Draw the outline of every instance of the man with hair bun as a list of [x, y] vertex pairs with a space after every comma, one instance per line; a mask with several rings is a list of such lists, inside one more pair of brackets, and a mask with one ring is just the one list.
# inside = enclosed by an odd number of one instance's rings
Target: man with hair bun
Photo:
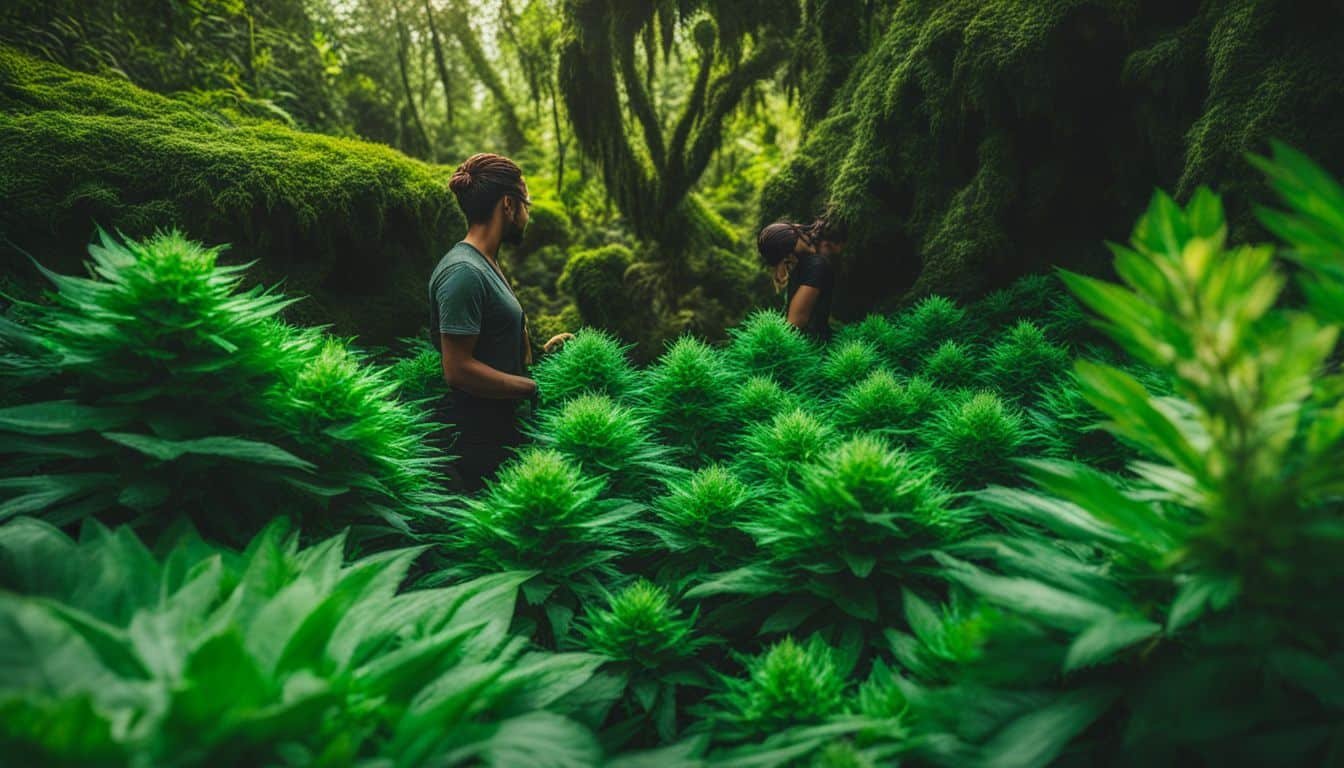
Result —
[[[455, 464], [465, 491], [475, 492], [522, 441], [517, 420], [518, 405], [536, 394], [536, 382], [526, 375], [531, 356], [526, 317], [496, 258], [501, 244], [520, 245], [529, 216], [530, 198], [520, 169], [511, 159], [495, 154], [484, 153], [471, 156], [457, 168], [449, 183], [468, 224], [467, 235], [444, 255], [432, 273], [429, 283], [431, 342], [440, 350], [443, 376], [450, 389], [439, 412], [444, 421], [455, 426], [459, 434], [452, 450], [459, 458]], [[547, 352], [572, 336], [562, 333], [545, 342]]]

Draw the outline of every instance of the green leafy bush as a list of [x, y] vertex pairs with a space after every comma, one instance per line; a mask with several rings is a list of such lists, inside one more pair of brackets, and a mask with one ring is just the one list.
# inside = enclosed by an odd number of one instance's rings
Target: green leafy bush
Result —
[[670, 444], [684, 447], [691, 463], [697, 465], [722, 456], [732, 429], [729, 412], [732, 392], [731, 377], [719, 353], [700, 340], [690, 337], [682, 337], [673, 342], [655, 364], [644, 372], [643, 409], [664, 439]]
[[756, 517], [762, 504], [759, 492], [742, 481], [724, 465], [710, 465], [685, 478], [669, 482], [665, 493], [655, 498], [651, 505], [655, 515], [654, 532], [662, 542], [668, 569], [659, 573], [664, 578], [682, 577], [687, 574], [731, 567], [748, 558], [753, 546], [751, 539], [739, 528]]
[[584, 600], [598, 596], [602, 585], [612, 583], [620, 576], [615, 562], [632, 548], [629, 523], [638, 508], [623, 502], [600, 499], [605, 481], [581, 473], [576, 465], [555, 450], [531, 448], [503, 467], [482, 497], [468, 499], [444, 512], [453, 529], [441, 540], [451, 559], [434, 577], [436, 581], [496, 572], [521, 570], [536, 571], [536, 576], [522, 587], [529, 605], [543, 608], [551, 641], [556, 644], [570, 632], [572, 616]]
[[1038, 388], [1049, 384], [1067, 369], [1071, 357], [1066, 349], [1050, 342], [1039, 326], [1022, 319], [1001, 335], [985, 355], [986, 379], [991, 382], [1006, 396], [1026, 399], [1035, 395]]
[[587, 392], [605, 395], [617, 400], [629, 400], [636, 396], [638, 377], [628, 358], [629, 345], [623, 345], [613, 336], [605, 331], [583, 327], [557, 351], [547, 355], [532, 369], [532, 376], [537, 380], [539, 397], [543, 403], [562, 403], [580, 394]]
[[915, 377], [901, 383], [887, 370], [878, 370], [866, 378], [842, 391], [836, 399], [834, 410], [837, 425], [848, 430], [878, 433], [885, 436], [900, 439], [912, 436], [917, 427], [945, 401], [945, 394], [926, 379]]
[[922, 428], [922, 439], [944, 478], [959, 488], [974, 488], [1008, 480], [1017, 473], [1011, 460], [1020, 456], [1033, 436], [1025, 419], [1019, 412], [991, 391], [980, 391], [948, 402], [934, 414], [934, 418]]
[[733, 595], [764, 601], [759, 607], [769, 612], [762, 618], [760, 634], [795, 631], [804, 624], [841, 633], [852, 643], [863, 644], [890, 612], [889, 598], [879, 586], [890, 578], [907, 578], [919, 569], [913, 563], [926, 556], [929, 550], [958, 535], [963, 522], [937, 480], [937, 472], [918, 457], [888, 446], [878, 437], [863, 435], [842, 442], [832, 452], [798, 468], [797, 477], [785, 486], [780, 500], [738, 524], [755, 539], [760, 555], [739, 569], [711, 576], [688, 594], [693, 597]]
[[792, 390], [805, 389], [813, 383], [818, 361], [815, 346], [777, 312], [763, 310], [752, 314], [729, 333], [731, 340], [725, 351], [728, 362], [738, 376], [767, 375], [773, 377], [783, 388]]
[[606, 608], [588, 612], [581, 630], [584, 644], [590, 651], [610, 659], [608, 669], [617, 669], [625, 682], [626, 693], [623, 709], [631, 718], [627, 724], [615, 726], [619, 731], [646, 728], [651, 720], [659, 738], [666, 743], [674, 740], [678, 731], [678, 687], [690, 685], [700, 688], [709, 687], [707, 670], [694, 658], [709, 641], [695, 634], [696, 615], [686, 616], [675, 606], [666, 590], [646, 580], [641, 580], [610, 596]]
[[940, 296], [931, 296], [923, 299], [896, 318], [896, 325], [900, 335], [900, 362], [907, 367], [912, 359], [921, 359], [945, 341], [957, 340], [964, 330], [966, 311], [950, 299]]
[[366, 363], [343, 343], [273, 319], [291, 301], [262, 287], [239, 291], [242, 268], [216, 265], [218, 253], [173, 233], [121, 244], [107, 236], [90, 249], [92, 278], [47, 274], [56, 289], [49, 303], [31, 305], [26, 324], [0, 322], [0, 370], [13, 377], [22, 404], [0, 409], [1, 450], [7, 455], [0, 483], [0, 517], [32, 512], [60, 524], [93, 514], [125, 519], [137, 514], [164, 526], [183, 514], [214, 534], [244, 540], [279, 512], [315, 522], [360, 520], [401, 529], [435, 502], [435, 457], [425, 438], [433, 428], [418, 408], [394, 399], [395, 384], [384, 370]]
[[778, 413], [769, 421], [750, 425], [740, 438], [740, 449], [735, 465], [743, 478], [779, 489], [787, 477], [795, 475], [799, 467], [822, 455], [836, 439], [835, 431], [818, 416], [804, 410], [796, 408]]
[[604, 395], [581, 394], [552, 410], [545, 411], [534, 431], [538, 444], [552, 448], [573, 461], [587, 473], [607, 479], [613, 494], [644, 500], [654, 495], [659, 481], [680, 475], [682, 471], [674, 464], [672, 451], [654, 439], [647, 419], [639, 416], [631, 408], [619, 405]]
[[857, 382], [880, 367], [882, 363], [877, 347], [865, 341], [845, 341], [831, 344], [827, 350], [818, 372], [820, 383], [828, 390], [837, 390]]
[[919, 372], [920, 376], [944, 388], [955, 389], [970, 387], [977, 381], [982, 371], [982, 364], [975, 349], [967, 344], [956, 341], [945, 341], [925, 357]]
[[[505, 758], [583, 766], [601, 755], [591, 732], [554, 711], [597, 670], [599, 656], [532, 654], [508, 633], [516, 591], [528, 574], [504, 573], [441, 589], [398, 591], [418, 549], [386, 551], [345, 565], [342, 536], [303, 549], [278, 526], [268, 527], [241, 554], [218, 548], [190, 535], [180, 538], [164, 557], [155, 557], [129, 530], [87, 525], [78, 544], [47, 524], [20, 518], [0, 528], [0, 646], [4, 672], [0, 677], [0, 734], [7, 756], [28, 764], [209, 765], [225, 763], [342, 765], [375, 758], [405, 765]], [[538, 743], [536, 733], [543, 728], [556, 742]]]
[[442, 396], [447, 392], [443, 373], [441, 351], [430, 347], [424, 339], [400, 339], [407, 351], [388, 365], [388, 375], [396, 384], [397, 391], [402, 399], [416, 401]]
[[772, 646], [763, 654], [745, 660], [747, 678], [725, 678], [726, 689], [717, 699], [720, 709], [715, 721], [725, 733], [724, 738], [751, 738], [775, 733], [792, 726], [818, 724], [841, 712], [845, 702], [847, 664], [820, 637], [814, 636], [805, 643], [799, 643], [789, 637]]
[[[1065, 283], [1098, 315], [1107, 334], [1138, 360], [1171, 375], [1171, 389], [1154, 388], [1117, 365], [1079, 361], [1078, 384], [1087, 400], [1107, 417], [1106, 427], [1143, 457], [1119, 477], [1067, 461], [1036, 460], [1027, 464], [1034, 490], [990, 489], [979, 496], [1012, 533], [962, 547], [959, 557], [943, 556], [949, 578], [1030, 631], [1045, 664], [1021, 665], [1021, 642], [986, 647], [976, 667], [1021, 673], [985, 687], [954, 671], [948, 684], [906, 686], [927, 733], [929, 758], [946, 763], [1013, 753], [1024, 763], [1046, 763], [1065, 752], [1082, 761], [1122, 753], [1147, 763], [1167, 763], [1195, 755], [1211, 763], [1285, 765], [1327, 763], [1338, 749], [1329, 733], [1340, 717], [1338, 655], [1344, 627], [1331, 607], [1344, 580], [1339, 549], [1338, 489], [1344, 449], [1337, 350], [1344, 271], [1344, 189], [1299, 154], [1277, 145], [1274, 160], [1259, 160], [1290, 210], [1262, 213], [1268, 226], [1286, 239], [1301, 264], [1306, 304], [1301, 310], [1279, 304], [1284, 281], [1269, 246], [1229, 246], [1220, 199], [1200, 189], [1183, 208], [1159, 192], [1134, 230], [1130, 247], [1113, 246], [1121, 286], [1066, 272]], [[985, 715], [969, 730], [956, 714], [973, 700]]]
[[883, 360], [888, 366], [899, 366], [905, 350], [905, 338], [899, 326], [885, 316], [877, 314], [869, 314], [862, 321], [843, 326], [836, 334], [833, 343], [837, 345], [852, 341], [867, 342], [877, 349]]
[[781, 412], [797, 405], [796, 397], [783, 389], [776, 379], [769, 376], [755, 375], [747, 378], [737, 386], [730, 399], [729, 411], [738, 425], [746, 425], [771, 420]]

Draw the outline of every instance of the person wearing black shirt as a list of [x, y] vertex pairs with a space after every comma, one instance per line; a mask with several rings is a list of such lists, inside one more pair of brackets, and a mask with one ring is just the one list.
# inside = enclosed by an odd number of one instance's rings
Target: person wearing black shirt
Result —
[[844, 243], [843, 230], [823, 220], [808, 227], [788, 222], [777, 222], [764, 227], [758, 235], [758, 251], [761, 259], [771, 271], [776, 290], [786, 290], [786, 316], [789, 322], [806, 335], [823, 342], [831, 340], [832, 332], [829, 322], [834, 284], [834, 270], [830, 254], [838, 254]]

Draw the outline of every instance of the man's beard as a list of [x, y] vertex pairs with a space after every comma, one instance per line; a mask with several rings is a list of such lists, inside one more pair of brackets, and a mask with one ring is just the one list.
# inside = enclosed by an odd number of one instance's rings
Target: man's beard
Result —
[[525, 226], [519, 226], [511, 219], [506, 218], [504, 221], [504, 228], [502, 234], [502, 242], [511, 246], [518, 246], [522, 244], [524, 235]]

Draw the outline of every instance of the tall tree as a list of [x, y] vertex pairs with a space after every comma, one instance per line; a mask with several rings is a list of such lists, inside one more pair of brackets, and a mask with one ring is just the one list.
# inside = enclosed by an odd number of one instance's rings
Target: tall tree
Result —
[[396, 33], [398, 63], [400, 76], [407, 102], [407, 108], [425, 146], [429, 159], [435, 160], [434, 146], [417, 106], [415, 93], [411, 83], [409, 71], [409, 59], [410, 35], [403, 18], [398, 0], [392, 0]]
[[444, 48], [435, 20], [435, 16], [430, 0], [424, 0], [424, 8], [433, 51], [436, 69], [443, 89], [445, 104], [445, 119], [450, 129], [453, 122], [453, 91]]
[[498, 109], [501, 121], [502, 137], [507, 151], [513, 153], [523, 148], [527, 142], [522, 123], [518, 117], [513, 98], [506, 85], [486, 54], [471, 24], [471, 17], [457, 0], [449, 0], [445, 9], [448, 30], [454, 36], [481, 83], [486, 87]]
[[[565, 32], [559, 53], [559, 77], [576, 139], [585, 153], [599, 165], [608, 191], [636, 234], [655, 246], [655, 259], [663, 268], [664, 296], [675, 307], [677, 292], [685, 288], [684, 250], [696, 244], [717, 244], [713, 226], [690, 194], [722, 140], [722, 124], [752, 86], [776, 73], [789, 51], [785, 36], [797, 21], [798, 6], [754, 0], [566, 0]], [[696, 57], [694, 80], [676, 114], [660, 115], [652, 93], [660, 44], [665, 61], [672, 51], [679, 29], [690, 29]], [[638, 132], [624, 130], [626, 114], [633, 115]]]

